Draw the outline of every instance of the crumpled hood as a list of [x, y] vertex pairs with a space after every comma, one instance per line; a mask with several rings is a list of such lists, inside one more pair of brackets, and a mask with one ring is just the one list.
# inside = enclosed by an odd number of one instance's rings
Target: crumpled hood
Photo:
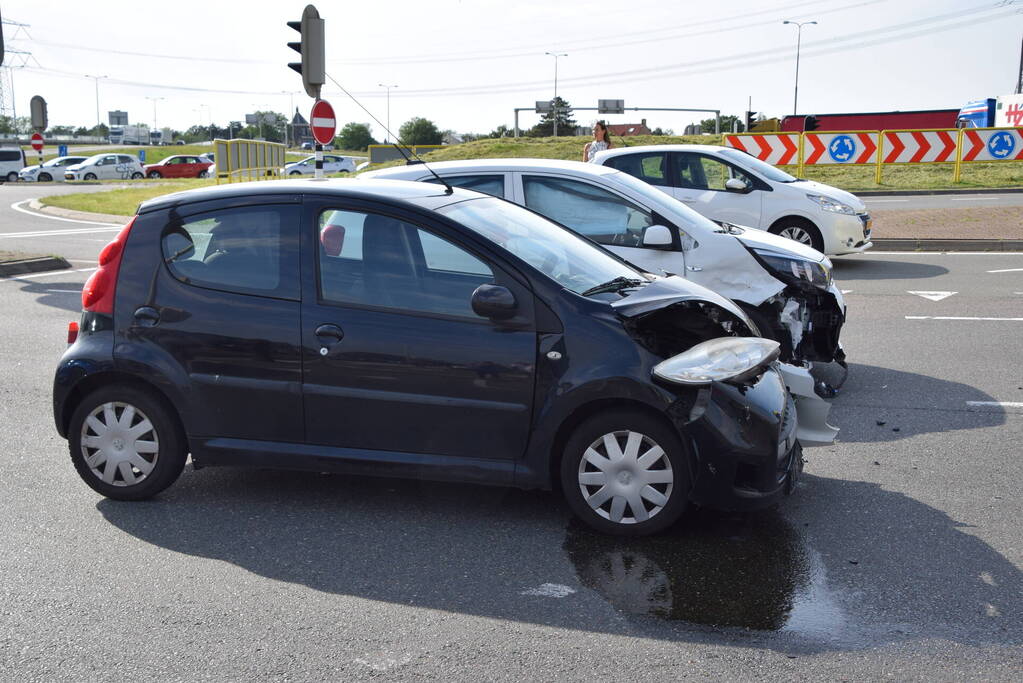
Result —
[[749, 322], [746, 314], [731, 301], [702, 286], [678, 276], [660, 277], [626, 297], [610, 304], [616, 313], [625, 318], [641, 316], [677, 303], [688, 301], [708, 301], [726, 310], [745, 322]]
[[853, 194], [835, 187], [814, 181], [800, 181], [791, 185], [803, 190], [810, 194], [819, 194], [841, 202], [851, 207], [857, 211], [866, 211], [866, 206], [864, 202]]
[[742, 234], [733, 236], [746, 247], [753, 248], [769, 249], [780, 254], [787, 255], [817, 262], [821, 262], [826, 258], [824, 254], [808, 246], [787, 238], [761, 230], [737, 226], [743, 230]]

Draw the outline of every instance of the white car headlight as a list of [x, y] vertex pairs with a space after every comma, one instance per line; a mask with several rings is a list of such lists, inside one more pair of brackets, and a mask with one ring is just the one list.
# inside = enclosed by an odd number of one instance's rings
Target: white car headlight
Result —
[[773, 340], [751, 337], [723, 337], [700, 343], [684, 352], [661, 362], [652, 369], [656, 377], [671, 382], [688, 385], [703, 385], [718, 381], [741, 382], [760, 374], [762, 369], [778, 358], [780, 351], [780, 344]]
[[822, 195], [810, 194], [806, 194], [807, 198], [816, 203], [825, 211], [850, 215], [855, 215], [856, 211], [851, 207], [838, 201]]

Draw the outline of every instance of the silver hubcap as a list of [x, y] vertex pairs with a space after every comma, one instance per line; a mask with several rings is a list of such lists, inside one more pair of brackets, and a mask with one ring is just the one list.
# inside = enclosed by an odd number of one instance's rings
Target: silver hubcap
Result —
[[803, 228], [796, 226], [785, 228], [779, 233], [782, 236], [804, 244], [812, 246], [812, 239], [808, 231]]
[[579, 466], [578, 479], [583, 498], [598, 515], [615, 523], [632, 524], [646, 521], [662, 510], [671, 496], [674, 478], [670, 461], [662, 448], [650, 438], [640, 433], [631, 431], [619, 431], [606, 434], [593, 442], [586, 450]]
[[151, 473], [157, 461], [159, 450], [158, 435], [150, 420], [140, 411], [130, 404], [119, 402], [108, 402], [95, 408], [86, 419], [81, 429], [81, 450], [85, 461], [96, 477], [113, 486], [130, 486], [140, 483]]

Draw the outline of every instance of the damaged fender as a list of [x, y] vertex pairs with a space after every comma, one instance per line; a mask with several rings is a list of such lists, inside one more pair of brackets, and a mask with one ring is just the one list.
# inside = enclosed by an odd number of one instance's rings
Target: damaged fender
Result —
[[832, 445], [840, 430], [826, 422], [832, 404], [818, 396], [814, 390], [814, 381], [809, 369], [779, 362], [776, 366], [796, 404], [798, 423], [796, 437], [804, 447]]

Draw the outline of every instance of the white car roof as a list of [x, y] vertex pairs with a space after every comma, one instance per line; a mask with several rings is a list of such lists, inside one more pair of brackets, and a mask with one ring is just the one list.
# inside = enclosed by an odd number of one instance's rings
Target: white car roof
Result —
[[[524, 158], [509, 158], [505, 159], [485, 159], [433, 162], [428, 162], [429, 167], [440, 174], [454, 172], [477, 173], [490, 172], [494, 173], [516, 171], [553, 171], [566, 170], [584, 174], [603, 175], [619, 172], [617, 170], [594, 164], [575, 161]], [[398, 178], [416, 178], [429, 175], [425, 163], [369, 171], [359, 176], [365, 178], [377, 177]]]
[[599, 152], [594, 156], [594, 160], [598, 163], [604, 159], [627, 154], [649, 152], [666, 152], [670, 151], [679, 152], [697, 152], [709, 154], [717, 154], [728, 147], [717, 145], [688, 144], [662, 144], [658, 145], [653, 145], [633, 146], [613, 149]]

